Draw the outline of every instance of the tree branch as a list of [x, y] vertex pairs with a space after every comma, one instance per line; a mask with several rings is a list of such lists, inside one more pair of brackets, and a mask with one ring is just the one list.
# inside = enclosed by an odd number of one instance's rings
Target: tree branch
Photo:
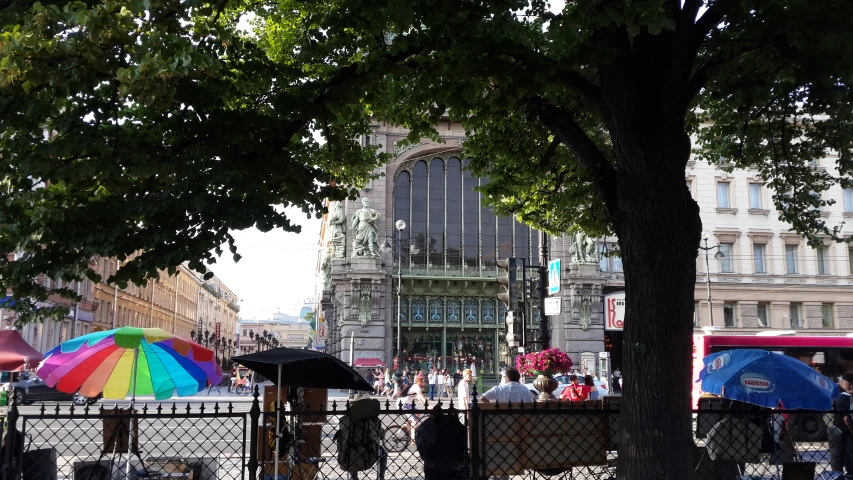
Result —
[[540, 114], [540, 121], [553, 132], [556, 138], [570, 149], [578, 158], [581, 164], [595, 175], [607, 201], [616, 200], [614, 182], [607, 181], [617, 176], [617, 172], [604, 154], [576, 122], [571, 114], [540, 97], [535, 97], [528, 102], [535, 106]]

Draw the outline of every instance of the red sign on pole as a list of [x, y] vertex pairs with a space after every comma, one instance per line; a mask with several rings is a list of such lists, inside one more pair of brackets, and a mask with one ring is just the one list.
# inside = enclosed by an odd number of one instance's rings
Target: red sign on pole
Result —
[[215, 328], [215, 339], [219, 339], [220, 337], [221, 327], [221, 323], [216, 323]]

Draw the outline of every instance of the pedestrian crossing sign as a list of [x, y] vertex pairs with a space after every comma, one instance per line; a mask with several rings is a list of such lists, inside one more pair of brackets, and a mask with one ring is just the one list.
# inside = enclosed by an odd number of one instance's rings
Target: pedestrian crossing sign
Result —
[[560, 277], [561, 263], [560, 259], [556, 259], [549, 262], [548, 267], [548, 294], [557, 294], [560, 290]]

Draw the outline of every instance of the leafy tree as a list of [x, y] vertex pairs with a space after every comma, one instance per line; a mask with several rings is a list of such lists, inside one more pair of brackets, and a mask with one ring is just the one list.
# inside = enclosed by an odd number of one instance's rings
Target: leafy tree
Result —
[[[812, 210], [823, 201], [814, 193], [850, 181], [850, 88], [853, 5], [841, 1], [769, 0], [705, 0], [573, 1], [554, 12], [544, 1], [340, 0], [219, 1], [107, 0], [84, 2], [15, 3], [1, 11], [0, 70], [0, 151], [6, 180], [0, 204], [0, 248], [32, 252], [32, 259], [1, 264], [2, 282], [30, 298], [42, 293], [27, 280], [39, 272], [81, 275], [91, 254], [122, 256], [141, 249], [144, 256], [119, 273], [119, 282], [139, 278], [188, 259], [212, 261], [208, 251], [229, 239], [227, 229], [252, 226], [289, 228], [289, 222], [271, 206], [285, 202], [316, 210], [322, 197], [346, 195], [342, 184], [358, 184], [382, 158], [352, 141], [367, 129], [368, 115], [412, 129], [410, 140], [432, 135], [445, 115], [465, 123], [474, 170], [493, 179], [483, 192], [496, 209], [558, 234], [576, 226], [592, 233], [613, 232], [618, 236], [625, 269], [628, 310], [625, 332], [624, 399], [620, 421], [619, 478], [680, 479], [690, 477], [690, 341], [697, 247], [701, 229], [699, 210], [684, 183], [684, 170], [696, 136], [705, 158], [757, 168], [777, 193], [773, 199], [794, 228], [814, 240], [821, 231], [843, 241], [843, 233]], [[836, 153], [838, 172], [809, 169], [810, 160]], [[239, 19], [253, 19], [256, 29], [250, 34], [237, 33]], [[325, 148], [312, 139], [313, 129], [321, 129], [329, 142]]]
[[[430, 0], [391, 1], [321, 0], [277, 3], [280, 8], [257, 10], [263, 44], [278, 62], [302, 64], [331, 72], [352, 67], [370, 71], [371, 81], [362, 100], [379, 120], [412, 128], [411, 141], [438, 134], [435, 129], [446, 116], [463, 123], [469, 136], [464, 146], [476, 173], [490, 175], [485, 198], [502, 213], [516, 213], [522, 220], [557, 234], [576, 227], [593, 234], [616, 233], [625, 268], [627, 306], [623, 368], [625, 379], [620, 428], [619, 478], [635, 479], [681, 479], [690, 477], [690, 356], [697, 248], [702, 228], [698, 207], [684, 183], [685, 167], [693, 152], [712, 161], [757, 169], [775, 191], [774, 202], [794, 228], [815, 243], [820, 232], [845, 242], [840, 226], [826, 224], [814, 207], [824, 204], [817, 193], [838, 184], [849, 185], [851, 162], [851, 66], [848, 47], [853, 39], [853, 6], [846, 2], [813, 3], [803, 0], [711, 0], [571, 1], [555, 11], [543, 0], [452, 1]], [[838, 172], [810, 168], [809, 161], [837, 153]], [[403, 56], [394, 62], [384, 61], [391, 55]]]
[[87, 265], [96, 254], [125, 261], [132, 253], [143, 252], [109, 280], [120, 285], [157, 277], [159, 269], [172, 271], [184, 261], [203, 274], [227, 243], [231, 255], [240, 258], [229, 230], [249, 228], [299, 230], [282, 211], [291, 205], [319, 216], [326, 198], [342, 199], [352, 192], [347, 188], [365, 180], [381, 158], [373, 149], [361, 149], [358, 139], [368, 128], [364, 106], [349, 101], [346, 89], [335, 85], [355, 75], [326, 78], [302, 70], [301, 66], [275, 62], [253, 41], [238, 34], [240, 2], [152, 0], [46, 1], [38, 3], [18, 1], [0, 3], [0, 157], [0, 252], [22, 252], [17, 261], [0, 260], [0, 291], [12, 290], [17, 301], [14, 306], [26, 319], [62, 314], [66, 307], [34, 311], [35, 304], [54, 292], [71, 298], [75, 292], [44, 289], [33, 280], [42, 272], [52, 278], [102, 280]]

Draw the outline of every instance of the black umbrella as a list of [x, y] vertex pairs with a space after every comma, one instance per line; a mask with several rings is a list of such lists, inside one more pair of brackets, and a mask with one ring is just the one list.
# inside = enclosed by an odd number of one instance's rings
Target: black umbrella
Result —
[[[352, 368], [331, 355], [311, 350], [294, 349], [282, 347], [241, 356], [233, 357], [234, 361], [270, 379], [278, 386], [346, 389], [370, 391], [374, 388]], [[275, 440], [275, 471], [279, 472], [280, 436], [277, 434]], [[276, 425], [281, 426], [281, 408], [276, 408]], [[281, 392], [279, 388], [278, 393], [277, 404], [281, 406]]]
[[282, 347], [241, 356], [233, 357], [234, 361], [258, 373], [276, 383], [284, 386], [326, 388], [365, 391], [370, 391], [374, 388], [352, 368], [340, 360], [330, 355], [312, 350], [305, 350]]

